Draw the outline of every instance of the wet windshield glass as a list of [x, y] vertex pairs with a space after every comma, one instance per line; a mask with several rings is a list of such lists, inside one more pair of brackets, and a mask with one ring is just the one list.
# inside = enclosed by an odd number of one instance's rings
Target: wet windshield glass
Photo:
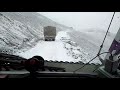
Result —
[[[0, 12], [0, 52], [19, 56], [23, 57], [27, 59], [28, 59], [36, 55], [42, 56], [44, 59], [50, 61], [50, 60], [54, 61], [73, 62], [80, 62], [86, 63], [91, 59], [96, 56], [99, 50], [101, 44], [103, 40], [108, 27], [113, 14], [113, 12]], [[119, 28], [120, 22], [119, 16], [120, 12], [116, 12], [116, 14], [111, 25], [110, 29], [108, 34], [101, 52], [109, 51], [108, 50]], [[95, 60], [90, 63], [98, 64], [101, 64], [100, 60], [97, 57]], [[103, 59], [105, 56], [104, 54]]]

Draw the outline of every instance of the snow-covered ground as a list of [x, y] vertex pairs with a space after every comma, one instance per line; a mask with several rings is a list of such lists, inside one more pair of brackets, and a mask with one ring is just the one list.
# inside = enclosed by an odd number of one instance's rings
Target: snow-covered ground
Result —
[[67, 61], [73, 61], [73, 59], [71, 60], [71, 58], [69, 57], [67, 57], [67, 53], [65, 49], [63, 47], [63, 43], [59, 41], [54, 42], [50, 41], [45, 42], [45, 41], [38, 43], [35, 47], [29, 50], [24, 53], [22, 53], [18, 54], [26, 58], [30, 58], [35, 55], [40, 55], [41, 56], [46, 60], [51, 60], [55, 61], [53, 60], [61, 61], [65, 61], [66, 60]]
[[[16, 53], [18, 55], [28, 59], [28, 58], [32, 58], [30, 57], [37, 55], [42, 56], [45, 60], [60, 61], [77, 62], [82, 61], [83, 63], [87, 63], [90, 59], [86, 56], [88, 56], [88, 53], [83, 50], [83, 49], [78, 46], [75, 46], [74, 42], [71, 41], [71, 39], [68, 43], [68, 40], [64, 41], [61, 40], [62, 37], [69, 39], [70, 39], [70, 38], [68, 34], [66, 33], [68, 32], [62, 31], [58, 33], [56, 37], [56, 40], [54, 41], [46, 41], [38, 42], [38, 44], [36, 46], [29, 50], [28, 51]], [[99, 61], [95, 61], [97, 62], [93, 62], [96, 63], [100, 63]]]
[[62, 31], [61, 31], [56, 37], [56, 41], [44, 41], [40, 42], [42, 41], [38, 42], [38, 43], [35, 47], [25, 52], [17, 53], [18, 55], [23, 57], [26, 58], [30, 58], [35, 55], [40, 55], [41, 56], [46, 60], [52, 60], [55, 61], [53, 60], [62, 61], [74, 61], [74, 59], [70, 58], [72, 57], [67, 56], [67, 52], [65, 48], [64, 47], [64, 41], [63, 43], [60, 39], [61, 36], [67, 37], [66, 33], [64, 31], [64, 35]]

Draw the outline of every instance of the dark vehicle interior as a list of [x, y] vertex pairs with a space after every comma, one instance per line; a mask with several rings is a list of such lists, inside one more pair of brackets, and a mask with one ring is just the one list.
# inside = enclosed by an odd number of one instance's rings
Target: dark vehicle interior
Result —
[[[16, 71], [16, 74], [9, 74], [5, 77], [8, 78], [96, 78], [99, 77], [95, 74], [93, 73], [89, 74], [91, 73], [79, 73], [69, 72], [65, 72], [65, 68], [53, 67], [49, 66], [45, 66], [44, 63], [44, 59], [40, 56], [35, 56], [29, 59], [26, 59], [14, 56], [12, 54], [11, 58], [10, 55], [5, 54], [1, 54], [1, 57], [3, 57], [1, 61], [1, 69], [4, 69], [2, 68], [6, 69], [6, 75], [8, 70], [8, 73], [13, 72], [15, 72], [15, 70], [19, 70], [18, 74]], [[12, 59], [14, 58], [18, 58], [19, 60], [20, 61], [14, 60]], [[7, 61], [5, 58], [6, 55]], [[44, 71], [49, 70], [46, 72]], [[21, 70], [21, 74], [20, 72]]]

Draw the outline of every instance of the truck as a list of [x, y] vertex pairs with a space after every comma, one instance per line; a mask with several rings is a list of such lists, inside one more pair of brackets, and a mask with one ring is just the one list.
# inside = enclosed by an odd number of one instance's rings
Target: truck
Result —
[[48, 26], [44, 27], [44, 40], [47, 41], [55, 41], [56, 33], [56, 27], [52, 26]]

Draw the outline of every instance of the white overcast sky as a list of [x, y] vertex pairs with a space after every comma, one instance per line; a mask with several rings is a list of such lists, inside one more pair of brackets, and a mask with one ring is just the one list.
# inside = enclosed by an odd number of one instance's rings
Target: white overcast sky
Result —
[[[113, 12], [37, 12], [49, 18], [54, 21], [59, 22], [57, 23], [63, 24], [67, 26], [72, 27], [77, 30], [80, 30], [92, 28], [97, 28], [105, 30], [107, 30], [109, 24], [113, 14]], [[120, 24], [120, 12], [116, 12], [113, 22], [110, 29], [111, 32], [117, 32], [119, 28]]]

